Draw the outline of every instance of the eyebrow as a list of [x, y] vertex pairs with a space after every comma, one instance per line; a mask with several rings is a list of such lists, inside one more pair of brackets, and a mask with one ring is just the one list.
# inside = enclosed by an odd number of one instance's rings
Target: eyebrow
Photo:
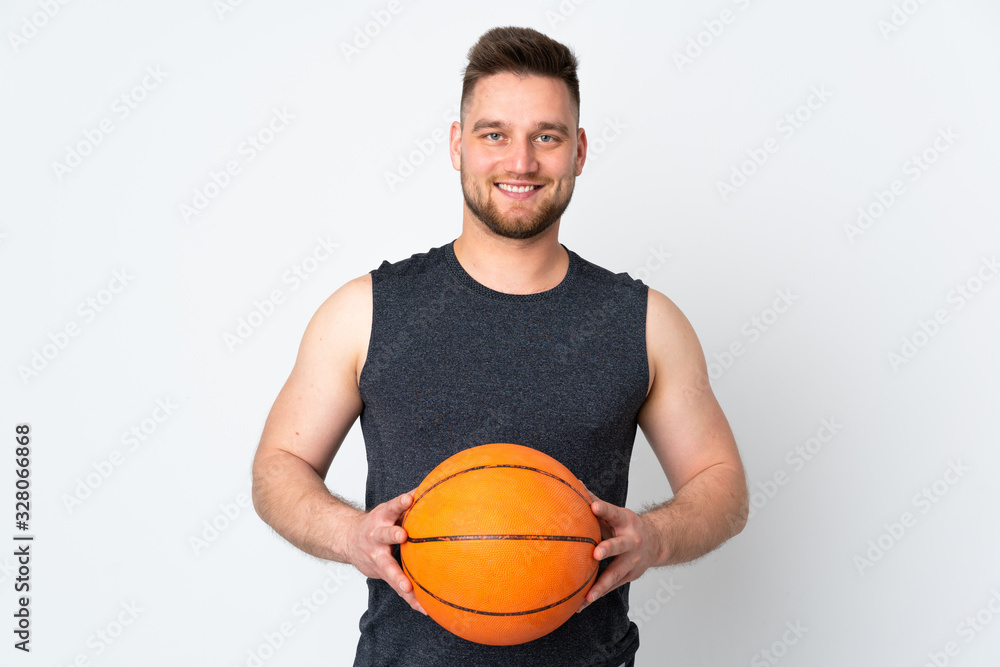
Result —
[[[510, 129], [510, 124], [505, 121], [494, 119], [480, 119], [474, 125], [472, 129], [474, 133], [483, 129], [492, 128], [506, 130]], [[556, 131], [568, 136], [571, 134], [567, 126], [562, 123], [543, 121], [537, 121], [534, 125], [534, 129], [538, 131]]]

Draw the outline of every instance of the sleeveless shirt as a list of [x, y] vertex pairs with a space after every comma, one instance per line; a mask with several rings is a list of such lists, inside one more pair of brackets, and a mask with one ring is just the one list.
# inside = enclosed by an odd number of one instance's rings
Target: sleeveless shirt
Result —
[[[373, 314], [369, 347], [358, 385], [364, 406], [360, 418], [367, 456], [368, 472], [365, 503], [368, 510], [414, 488], [443, 460], [465, 448], [505, 441], [535, 448], [563, 462], [596, 496], [621, 507], [626, 504], [629, 464], [637, 427], [637, 414], [646, 397], [649, 377], [645, 340], [647, 286], [623, 273], [618, 275], [589, 262], [567, 249], [569, 264], [566, 276], [555, 288], [535, 294], [507, 294], [490, 289], [474, 280], [455, 258], [453, 242], [395, 263], [384, 262], [372, 272]], [[485, 646], [459, 638], [408, 606], [383, 580], [368, 579], [369, 605], [361, 620], [355, 666], [528, 666], [617, 667], [633, 657], [638, 647], [638, 627], [628, 619], [628, 584], [611, 591], [548, 635], [518, 646]], [[600, 564], [601, 573], [611, 561], [607, 559]]]

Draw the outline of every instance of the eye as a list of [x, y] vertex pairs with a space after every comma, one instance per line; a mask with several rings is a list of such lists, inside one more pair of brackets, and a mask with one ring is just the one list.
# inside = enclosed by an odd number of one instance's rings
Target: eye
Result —
[[554, 139], [556, 138], [551, 135], [540, 135], [539, 140], [548, 139], [547, 141], [541, 141], [544, 143], [551, 143], [556, 140]]
[[492, 132], [486, 135], [484, 135], [488, 138], [494, 139], [499, 139], [500, 135], [500, 134], [496, 132]]

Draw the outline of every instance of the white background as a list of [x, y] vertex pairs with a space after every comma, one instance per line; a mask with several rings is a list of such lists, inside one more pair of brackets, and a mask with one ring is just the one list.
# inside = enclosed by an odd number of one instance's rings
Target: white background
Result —
[[[931, 659], [965, 667], [995, 665], [1000, 657], [1000, 541], [996, 522], [1000, 283], [990, 265], [998, 257], [1000, 7], [988, 0], [809, 3], [786, 0], [695, 3], [511, 2], [484, 4], [400, 0], [394, 15], [386, 3], [246, 2], [229, 8], [213, 1], [6, 2], [0, 15], [0, 125], [1, 499], [0, 599], [3, 665], [346, 665], [352, 661], [367, 589], [356, 571], [305, 557], [274, 534], [248, 507], [250, 462], [266, 415], [292, 365], [303, 329], [320, 302], [343, 283], [378, 266], [449, 242], [460, 233], [461, 188], [439, 137], [456, 114], [466, 53], [482, 32], [496, 25], [532, 26], [571, 46], [581, 59], [582, 126], [591, 134], [591, 154], [562, 225], [562, 242], [594, 263], [641, 278], [676, 301], [697, 330], [748, 471], [756, 512], [742, 535], [695, 564], [649, 572], [632, 587], [633, 618], [641, 627], [640, 665], [923, 665]], [[14, 427], [32, 426], [31, 654], [13, 650]], [[326, 482], [344, 496], [363, 499], [364, 445], [357, 426], [349, 435]], [[667, 483], [640, 433], [634, 454], [629, 507], [668, 497]], [[276, 289], [282, 298], [266, 317], [251, 314]], [[230, 161], [240, 168], [221, 189], [212, 181]], [[315, 270], [297, 285], [288, 272], [298, 264]], [[275, 110], [294, 117], [268, 136]], [[260, 324], [233, 344], [241, 318]], [[249, 159], [248, 136], [271, 140]], [[338, 248], [316, 261], [318, 238]], [[771, 311], [780, 291], [791, 295], [791, 306]], [[213, 195], [191, 216], [197, 191]], [[877, 214], [859, 226], [859, 207]]]

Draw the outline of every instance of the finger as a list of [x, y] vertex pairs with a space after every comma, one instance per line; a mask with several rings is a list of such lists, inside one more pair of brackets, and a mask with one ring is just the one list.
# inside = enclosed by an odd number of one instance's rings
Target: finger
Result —
[[409, 604], [411, 608], [425, 615], [428, 615], [420, 603], [412, 592], [410, 593], [401, 595], [405, 601]]
[[415, 610], [427, 616], [427, 613], [415, 596], [415, 589], [409, 579], [404, 577], [404, 581], [400, 583], [400, 590], [398, 591], [402, 598]]
[[379, 516], [380, 518], [390, 522], [395, 522], [399, 517], [403, 515], [412, 504], [413, 496], [408, 492], [377, 505], [371, 513]]
[[413, 590], [413, 586], [409, 579], [405, 574], [397, 562], [391, 555], [387, 555], [379, 564], [380, 573], [382, 577], [397, 593], [405, 598], [408, 595], [412, 595]]
[[612, 565], [605, 570], [590, 589], [585, 597], [585, 601], [587, 605], [592, 603], [616, 588], [625, 583], [628, 570], [627, 566], [616, 567]]
[[614, 536], [614, 528], [606, 519], [603, 515], [606, 511], [606, 506], [609, 504], [602, 501], [591, 493], [592, 502], [591, 509], [598, 521], [600, 528], [602, 540]]
[[635, 545], [633, 540], [625, 536], [619, 536], [607, 539], [599, 543], [595, 548], [594, 555], [595, 559], [600, 560], [613, 557], [631, 550]]
[[384, 504], [386, 517], [389, 522], [396, 523], [402, 517], [413, 503], [413, 495], [407, 492], [391, 500]]
[[594, 602], [611, 590], [617, 587], [621, 583], [614, 583], [616, 576], [614, 572], [609, 576], [610, 566], [595, 582], [586, 595], [577, 613], [581, 612]]
[[427, 613], [417, 599], [414, 593], [414, 588], [409, 579], [394, 559], [390, 557], [386, 563], [384, 569], [384, 580], [415, 610], [427, 616]]
[[624, 509], [607, 502], [597, 500], [592, 503], [592, 510], [599, 519], [602, 519], [612, 526], [619, 526], [624, 525], [627, 521], [627, 515]]
[[372, 540], [378, 544], [389, 545], [401, 544], [406, 541], [407, 535], [406, 530], [394, 524], [386, 526], [379, 526], [374, 529], [371, 534]]

